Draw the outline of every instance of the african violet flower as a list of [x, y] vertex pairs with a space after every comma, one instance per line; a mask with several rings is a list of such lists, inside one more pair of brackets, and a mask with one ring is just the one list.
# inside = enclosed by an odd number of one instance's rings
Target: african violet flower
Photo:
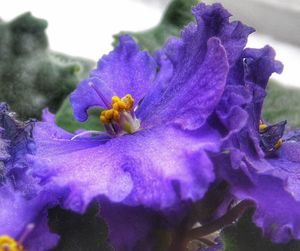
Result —
[[[225, 90], [239, 94], [239, 90], [234, 90], [227, 87], [234, 75], [229, 75], [241, 60], [247, 36], [254, 30], [237, 22], [229, 22], [230, 14], [219, 5], [208, 6], [201, 4], [192, 9], [198, 23], [192, 23], [185, 28], [180, 39], [170, 39], [163, 49], [155, 53], [154, 58], [141, 51], [133, 40], [128, 36], [121, 36], [119, 45], [114, 51], [100, 60], [96, 69], [92, 71], [89, 78], [81, 82], [71, 96], [71, 101], [76, 119], [84, 122], [87, 118], [87, 109], [96, 106], [103, 108], [100, 118], [106, 129], [105, 133], [93, 132], [84, 132], [74, 135], [59, 128], [55, 125], [53, 116], [47, 112], [43, 115], [45, 121], [36, 124], [33, 133], [36, 145], [36, 152], [30, 159], [35, 175], [42, 181], [44, 189], [64, 187], [72, 191], [64, 203], [64, 207], [82, 212], [93, 198], [99, 195], [106, 196], [112, 204], [149, 209], [167, 215], [172, 211], [180, 211], [185, 201], [200, 201], [215, 178], [213, 166], [207, 152], [219, 152], [225, 131], [212, 124], [215, 111], [219, 105]], [[229, 118], [232, 122], [232, 128], [228, 128], [229, 134], [239, 130], [242, 125]], [[130, 250], [127, 244], [119, 243], [117, 250]], [[248, 97], [242, 97], [241, 102], [248, 102]]]
[[[224, 153], [215, 157], [217, 179], [225, 179], [230, 185], [230, 191], [237, 200], [249, 199], [255, 201], [256, 209], [253, 219], [257, 226], [261, 227], [264, 234], [276, 242], [285, 242], [292, 239], [300, 239], [300, 223], [299, 182], [297, 176], [297, 169], [300, 163], [298, 156], [299, 147], [297, 137], [283, 136], [286, 120], [275, 125], [268, 125], [262, 121], [261, 111], [266, 93], [265, 89], [269, 78], [272, 72], [282, 72], [282, 66], [279, 62], [274, 60], [275, 52], [268, 46], [262, 49], [246, 49], [241, 59], [229, 75], [233, 76], [232, 83], [228, 88], [239, 90], [239, 93], [225, 91], [219, 106], [216, 111], [215, 122], [230, 131], [222, 146]], [[233, 121], [240, 125], [240, 129], [232, 132]]]
[[183, 200], [196, 200], [201, 199], [209, 184], [214, 180], [213, 167], [205, 151], [217, 151], [219, 144], [219, 134], [210, 129], [206, 122], [207, 117], [213, 112], [223, 92], [228, 70], [228, 61], [225, 50], [220, 41], [201, 26], [198, 28], [193, 24], [184, 31], [181, 40], [171, 40], [159, 54], [160, 66], [145, 52], [140, 51], [135, 42], [128, 36], [122, 36], [118, 48], [100, 60], [96, 69], [92, 71], [89, 78], [81, 82], [71, 96], [75, 116], [80, 122], [87, 119], [87, 109], [93, 106], [98, 106], [104, 109], [99, 118], [106, 127], [106, 133], [96, 137], [68, 133], [48, 122], [37, 123], [33, 131], [36, 143], [36, 153], [33, 157], [36, 173], [39, 177], [49, 179], [48, 184], [73, 186], [74, 192], [81, 200], [78, 210], [83, 210], [90, 200], [97, 195], [102, 194], [117, 202], [121, 201], [129, 205], [144, 205], [155, 209], [168, 208]]
[[24, 247], [28, 250], [44, 250], [53, 246], [59, 237], [50, 233], [47, 226], [47, 213], [46, 208], [54, 203], [56, 199], [51, 193], [42, 191], [38, 183], [28, 172], [29, 168], [25, 159], [25, 155], [33, 153], [34, 144], [31, 136], [32, 122], [25, 123], [18, 121], [14, 118], [14, 114], [10, 112], [6, 104], [0, 102], [0, 170], [1, 174], [0, 187], [0, 204], [1, 208], [0, 213], [0, 250], [22, 251]]

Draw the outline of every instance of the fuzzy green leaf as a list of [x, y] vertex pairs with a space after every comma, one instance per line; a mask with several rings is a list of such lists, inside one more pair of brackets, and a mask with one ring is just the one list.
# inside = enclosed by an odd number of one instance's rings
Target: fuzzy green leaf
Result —
[[30, 117], [34, 117], [39, 118], [43, 108], [48, 107], [53, 112], [55, 112], [69, 93], [74, 89], [79, 81], [94, 64], [92, 61], [71, 57], [51, 51], [48, 47], [48, 40], [45, 31], [48, 23], [44, 20], [35, 18], [30, 13], [26, 13], [9, 22], [0, 22], [0, 100], [7, 102], [14, 111], [18, 113], [21, 118], [26, 119]]

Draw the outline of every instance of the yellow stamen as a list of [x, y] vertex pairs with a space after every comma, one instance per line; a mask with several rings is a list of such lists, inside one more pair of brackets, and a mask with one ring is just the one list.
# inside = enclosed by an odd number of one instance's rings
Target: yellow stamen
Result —
[[104, 115], [107, 120], [111, 120], [113, 118], [114, 110], [112, 109], [108, 109], [110, 110], [103, 111], [105, 112]]
[[260, 133], [264, 132], [267, 128], [268, 126], [261, 121], [263, 120], [260, 120], [259, 131]]
[[112, 121], [119, 122], [120, 118], [121, 115], [119, 114], [125, 111], [131, 111], [133, 107], [134, 103], [134, 100], [130, 94], [128, 94], [122, 98], [120, 98], [117, 96], [113, 96], [112, 99], [112, 108], [107, 110], [102, 111], [99, 118], [102, 123], [107, 125], [108, 124]]
[[0, 251], [25, 251], [24, 247], [21, 245], [15, 240], [9, 236], [5, 235], [1, 235], [3, 236], [0, 236]]
[[122, 102], [123, 100], [126, 105], [126, 108], [125, 109], [129, 111], [133, 108], [134, 102], [134, 100], [130, 94], [127, 94], [126, 96], [122, 98]]
[[106, 118], [105, 113], [106, 115], [106, 111], [102, 111], [99, 118], [100, 118], [100, 121], [104, 124], [108, 124], [111, 122]]
[[116, 122], [118, 122], [120, 119], [120, 115], [118, 111], [114, 110], [113, 116], [113, 120]]
[[121, 100], [118, 96], [113, 96], [112, 98], [112, 102], [113, 104]]
[[283, 143], [283, 140], [280, 138], [277, 142], [274, 147], [276, 150], [280, 148]]
[[267, 128], [268, 126], [265, 124], [261, 124], [263, 125], [259, 125], [259, 130], [260, 132], [264, 132]]

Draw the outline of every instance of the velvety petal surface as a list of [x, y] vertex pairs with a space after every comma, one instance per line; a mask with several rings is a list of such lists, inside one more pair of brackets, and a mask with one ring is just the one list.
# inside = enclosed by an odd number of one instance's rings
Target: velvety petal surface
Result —
[[159, 245], [162, 243], [157, 243], [159, 234], [163, 234], [167, 229], [166, 220], [157, 213], [142, 206], [134, 207], [125, 205], [121, 203], [114, 203], [102, 196], [99, 200], [101, 207], [100, 215], [105, 219], [109, 229], [109, 235], [110, 241], [115, 249], [119, 251], [126, 251], [137, 250], [150, 251], [155, 250], [155, 245]]
[[[157, 79], [155, 88], [145, 99], [138, 112], [143, 124], [148, 126], [152, 123], [166, 123], [172, 121], [179, 123], [185, 128], [192, 129], [198, 128], [212, 112], [219, 101], [224, 89], [228, 70], [233, 66], [235, 62], [241, 55], [246, 44], [248, 35], [253, 32], [252, 28], [246, 26], [239, 22], [229, 22], [230, 14], [219, 4], [208, 5], [201, 3], [192, 10], [198, 24], [192, 23], [186, 27], [183, 31], [180, 39], [170, 39], [160, 53], [162, 54], [158, 61], [161, 67]], [[222, 51], [221, 47], [225, 50], [226, 59]]]
[[[178, 60], [177, 64], [173, 66], [174, 71], [171, 78], [166, 82], [157, 83], [156, 87], [153, 92], [146, 96], [144, 101], [138, 110], [136, 115], [142, 120], [142, 126], [147, 127], [161, 124], [174, 122], [180, 125], [185, 129], [197, 129], [204, 123], [206, 118], [210, 115], [218, 102], [223, 92], [228, 71], [228, 65], [225, 51], [218, 38], [211, 38], [207, 43], [207, 55], [196, 55], [200, 53], [196, 51], [193, 58], [203, 57], [200, 62], [189, 62], [188, 55]], [[174, 51], [178, 50], [177, 46], [187, 46], [180, 41], [171, 40], [168, 44]], [[187, 65], [181, 65], [181, 62], [186, 62]], [[161, 70], [164, 70], [162, 66]]]
[[[213, 151], [218, 149], [219, 138], [207, 129], [188, 134], [174, 127], [164, 127], [140, 131], [134, 134], [110, 139], [92, 138], [82, 138], [71, 140], [68, 133], [57, 132], [52, 123], [41, 122], [36, 124], [33, 132], [37, 149], [35, 155], [30, 157], [36, 176], [42, 180], [44, 187], [67, 187], [72, 191], [70, 197], [65, 206], [78, 211], [84, 210], [86, 205], [97, 195], [104, 195], [114, 202], [121, 202], [130, 205], [142, 205], [158, 209], [170, 207], [184, 200], [199, 200], [204, 194], [208, 186], [214, 179], [213, 167], [207, 155], [205, 150]], [[74, 209], [73, 199], [77, 202]]]
[[[97, 106], [104, 108], [111, 104], [111, 98], [115, 95], [122, 97], [128, 94], [131, 94], [137, 104], [144, 96], [151, 87], [156, 74], [156, 63], [145, 51], [141, 51], [139, 47], [130, 36], [125, 35], [120, 37], [120, 43], [111, 53], [101, 58], [97, 64], [97, 68], [90, 73], [90, 77], [82, 81], [71, 95], [70, 99], [74, 112], [75, 118], [80, 121], [85, 121], [87, 118], [87, 111], [90, 107]], [[95, 90], [91, 87], [91, 83], [101, 94], [100, 97]]]

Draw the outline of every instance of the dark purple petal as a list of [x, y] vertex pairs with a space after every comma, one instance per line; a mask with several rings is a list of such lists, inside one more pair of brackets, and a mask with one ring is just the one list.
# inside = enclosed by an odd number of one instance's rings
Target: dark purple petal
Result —
[[233, 189], [235, 195], [240, 199], [251, 199], [256, 202], [257, 208], [254, 217], [254, 221], [258, 227], [262, 228], [264, 235], [276, 242], [286, 242], [292, 239], [300, 239], [300, 203], [295, 200], [292, 195], [285, 191], [283, 182], [281, 180], [269, 175], [257, 175], [255, 181], [254, 185], [245, 189], [240, 189], [237, 185]]
[[[37, 151], [35, 155], [30, 157], [36, 174], [43, 182], [45, 187], [68, 187], [72, 192], [72, 198], [82, 202], [75, 203], [83, 207], [73, 209], [79, 211], [84, 210], [87, 204], [97, 195], [106, 195], [110, 200], [136, 206], [141, 205], [157, 209], [170, 207], [183, 200], [196, 200], [201, 199], [210, 183], [214, 180], [213, 166], [204, 150], [216, 151], [218, 147], [219, 137], [204, 128], [201, 132], [187, 133], [173, 127], [164, 127], [141, 131], [134, 134], [105, 140], [94, 138], [86, 138], [70, 140], [67, 133], [64, 139], [61, 133], [54, 133], [52, 124], [43, 122], [36, 124], [34, 131]], [[70, 205], [66, 202], [66, 207], [73, 207]]]
[[[295, 199], [291, 192], [286, 190], [286, 183], [283, 178], [283, 176], [279, 178], [272, 174], [273, 166], [265, 159], [250, 159], [245, 156], [240, 160], [239, 168], [234, 170], [232, 167], [232, 158], [231, 154], [227, 154], [218, 157], [217, 161], [214, 162], [217, 168], [217, 176], [222, 177], [230, 184], [231, 193], [239, 200], [249, 199], [254, 201], [256, 204], [256, 211], [253, 218], [255, 224], [263, 230], [264, 235], [276, 242], [286, 242], [292, 239], [300, 239], [300, 202]], [[236, 164], [238, 164], [238, 160], [236, 159]]]
[[[198, 40], [190, 41], [189, 37], [195, 33], [194, 26], [189, 26], [183, 34], [182, 40], [169, 40], [165, 49], [171, 52], [180, 51], [176, 53], [183, 54], [178, 56], [177, 61], [172, 61], [174, 70], [172, 75], [167, 84], [164, 82], [158, 82], [153, 92], [146, 96], [144, 101], [139, 108], [136, 115], [141, 119], [143, 127], [150, 127], [156, 125], [176, 122], [186, 129], [197, 129], [204, 123], [206, 118], [210, 115], [219, 101], [224, 89], [228, 70], [228, 65], [225, 50], [217, 38], [210, 38], [207, 43], [207, 53], [203, 55], [201, 48], [195, 48], [193, 58], [190, 58], [192, 51], [188, 51], [189, 45], [188, 43], [193, 42], [197, 44]], [[165, 77], [157, 79], [165, 81]], [[163, 66], [160, 71], [165, 71]]]
[[115, 95], [122, 97], [130, 93], [134, 99], [136, 104], [140, 101], [151, 87], [156, 73], [156, 63], [147, 53], [140, 50], [138, 46], [131, 37], [125, 35], [120, 37], [120, 44], [109, 54], [103, 57], [99, 61], [96, 69], [92, 71], [89, 78], [82, 81], [71, 95], [71, 103], [74, 110], [74, 115], [77, 120], [84, 121], [87, 119], [87, 111], [90, 107], [97, 106], [104, 108], [107, 106], [91, 86], [91, 82], [95, 86], [109, 105], [111, 102], [111, 98]]
[[[183, 126], [184, 128], [193, 129], [199, 128], [204, 121], [212, 112], [219, 101], [222, 94], [227, 76], [228, 68], [228, 63], [230, 68], [234, 66], [235, 61], [240, 57], [246, 44], [248, 35], [253, 32], [252, 28], [246, 26], [239, 22], [229, 22], [230, 14], [219, 4], [213, 4], [211, 7], [202, 3], [193, 8], [193, 13], [197, 19], [197, 24], [193, 23], [187, 26], [182, 33], [181, 39], [171, 39], [159, 54], [161, 54], [158, 61], [161, 67], [159, 72], [154, 90], [148, 95], [147, 95], [138, 112], [144, 126], [148, 126], [151, 124], [166, 123], [175, 121]], [[224, 58], [224, 52], [221, 48], [225, 49], [227, 58]], [[219, 43], [217, 39], [221, 42], [218, 48]]]
[[261, 49], [245, 49], [243, 54], [243, 58], [245, 58], [246, 68], [246, 81], [251, 82], [259, 86], [264, 89], [265, 89], [269, 79], [272, 73], [276, 72], [277, 73], [281, 73], [283, 69], [283, 66], [281, 62], [274, 60], [276, 54], [274, 50], [270, 46], [266, 46]]
[[235, 64], [235, 62], [240, 56], [247, 42], [248, 35], [255, 31], [254, 29], [245, 25], [238, 21], [230, 22], [230, 18], [231, 14], [220, 4], [207, 5], [203, 3], [201, 3], [194, 7], [192, 12], [196, 18], [198, 26], [199, 35], [207, 38], [215, 36], [221, 40], [222, 44], [225, 48], [227, 55], [230, 67]]
[[102, 198], [98, 200], [100, 201], [101, 209], [100, 213], [107, 223], [109, 230], [109, 235], [110, 241], [115, 249], [119, 251], [132, 250], [137, 250], [150, 251], [154, 250], [155, 239], [159, 233], [163, 233], [167, 228], [164, 218], [159, 216], [159, 214], [144, 207], [140, 206], [137, 207], [127, 206], [121, 203], [113, 203], [106, 198]]

